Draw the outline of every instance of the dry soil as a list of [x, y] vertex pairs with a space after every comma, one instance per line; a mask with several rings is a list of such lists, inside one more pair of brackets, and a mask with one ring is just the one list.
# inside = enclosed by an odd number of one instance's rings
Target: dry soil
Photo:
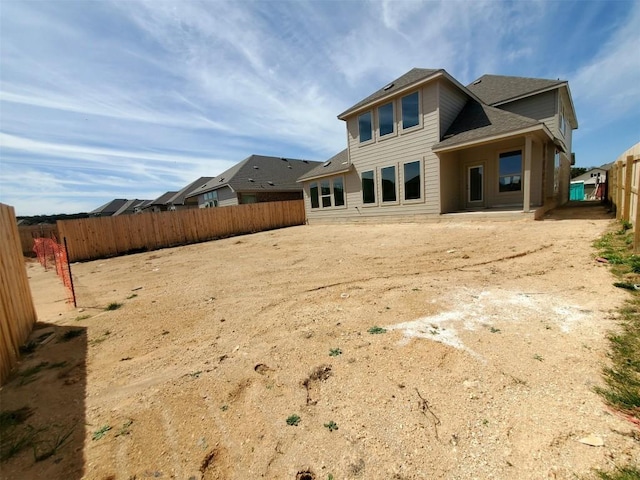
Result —
[[[44, 429], [38, 438], [47, 443], [68, 437], [50, 457], [36, 463], [29, 449], [0, 466], [3, 478], [64, 479], [342, 479], [583, 479], [595, 468], [609, 469], [640, 458], [640, 444], [633, 425], [609, 410], [592, 388], [602, 383], [600, 373], [607, 360], [606, 333], [616, 328], [615, 312], [628, 295], [615, 287], [608, 266], [596, 262], [592, 243], [612, 225], [610, 217], [601, 207], [562, 210], [540, 221], [466, 221], [417, 224], [303, 226], [181, 247], [72, 265], [79, 310], [65, 303], [66, 293], [54, 274], [33, 263], [27, 264], [40, 322], [31, 337], [39, 347], [21, 361], [15, 377], [0, 390], [2, 409], [32, 408], [27, 424]], [[36, 375], [19, 375], [48, 361]], [[104, 310], [112, 301], [123, 304], [118, 310]], [[580, 442], [587, 437], [602, 447]]]

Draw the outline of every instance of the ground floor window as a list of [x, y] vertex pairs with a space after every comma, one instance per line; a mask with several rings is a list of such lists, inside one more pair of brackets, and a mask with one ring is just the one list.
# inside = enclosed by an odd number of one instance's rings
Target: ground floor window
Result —
[[522, 187], [521, 183], [522, 173], [522, 153], [520, 149], [516, 151], [506, 152], [499, 155], [499, 192], [509, 192], [520, 191]]
[[397, 202], [396, 183], [396, 166], [389, 166], [381, 169], [382, 193], [382, 202]]
[[363, 204], [373, 204], [376, 202], [375, 189], [375, 172], [372, 170], [362, 172], [361, 176], [363, 199]]
[[420, 168], [420, 161], [411, 162], [405, 163], [403, 167], [404, 181], [404, 200], [416, 200], [421, 198], [421, 186], [422, 184]]
[[555, 152], [554, 161], [554, 193], [558, 193], [559, 189], [559, 178], [561, 161], [560, 158], [560, 153], [557, 149]]
[[338, 207], [345, 205], [344, 185], [344, 177], [337, 177], [335, 178], [323, 179], [318, 182], [311, 182], [309, 191], [310, 192], [311, 209]]

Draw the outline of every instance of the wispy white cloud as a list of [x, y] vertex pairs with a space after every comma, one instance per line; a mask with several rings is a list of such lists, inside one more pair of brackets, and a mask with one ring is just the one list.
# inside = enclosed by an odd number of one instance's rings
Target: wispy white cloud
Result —
[[[581, 124], [575, 144], [579, 159], [591, 153], [602, 121], [632, 137], [640, 100], [634, 81], [640, 76], [638, 34], [640, 4], [636, 2], [565, 2], [433, 1], [271, 2], [114, 0], [101, 2], [5, 2], [0, 20], [0, 168], [0, 200], [34, 213], [45, 213], [57, 206], [95, 202], [91, 209], [117, 196], [142, 198], [180, 188], [199, 176], [216, 174], [253, 153], [323, 160], [345, 147], [345, 130], [336, 115], [411, 67], [444, 68], [464, 84], [486, 73], [569, 79]], [[21, 186], [29, 183], [40, 188], [37, 197], [26, 193]], [[611, 139], [597, 145], [599, 149], [613, 148]]]

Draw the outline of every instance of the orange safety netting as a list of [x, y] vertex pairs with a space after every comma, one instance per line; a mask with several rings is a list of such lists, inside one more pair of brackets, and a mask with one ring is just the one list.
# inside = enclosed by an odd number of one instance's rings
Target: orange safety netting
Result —
[[74, 302], [74, 298], [73, 289], [68, 260], [64, 245], [58, 243], [53, 233], [51, 238], [34, 238], [34, 245], [33, 250], [37, 257], [40, 263], [46, 270], [49, 268], [55, 268], [57, 274], [61, 279], [67, 290], [69, 303]]

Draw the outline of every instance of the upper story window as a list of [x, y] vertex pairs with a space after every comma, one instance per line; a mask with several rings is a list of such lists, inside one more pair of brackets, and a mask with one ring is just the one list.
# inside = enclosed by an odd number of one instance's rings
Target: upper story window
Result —
[[407, 129], [419, 125], [419, 92], [415, 92], [411, 94], [401, 98], [402, 122], [402, 128]]
[[564, 107], [561, 103], [559, 111], [559, 129], [563, 136], [567, 135], [566, 134], [566, 123]]
[[205, 193], [203, 198], [204, 198], [206, 208], [207, 207], [217, 207], [218, 205], [218, 194], [217, 190], [216, 190], [209, 192]]
[[363, 200], [363, 204], [376, 204], [375, 185], [375, 174], [374, 170], [370, 170], [362, 172], [361, 176], [362, 188]]
[[391, 102], [378, 107], [378, 113], [379, 135], [381, 137], [394, 133], [395, 128], [395, 124], [393, 103]]
[[370, 111], [360, 115], [358, 118], [359, 138], [360, 143], [366, 142], [372, 140], [372, 114]]
[[499, 155], [499, 192], [512, 192], [521, 190], [522, 164], [522, 152], [519, 150], [516, 151], [506, 152]]
[[323, 179], [318, 182], [311, 182], [309, 191], [312, 209], [338, 207], [345, 206], [344, 181], [344, 177], [338, 177], [331, 179]]
[[404, 163], [404, 200], [416, 200], [421, 198], [421, 184], [420, 161], [415, 161], [413, 162]]
[[382, 189], [382, 202], [397, 202], [396, 183], [396, 166], [389, 166], [381, 169]]

